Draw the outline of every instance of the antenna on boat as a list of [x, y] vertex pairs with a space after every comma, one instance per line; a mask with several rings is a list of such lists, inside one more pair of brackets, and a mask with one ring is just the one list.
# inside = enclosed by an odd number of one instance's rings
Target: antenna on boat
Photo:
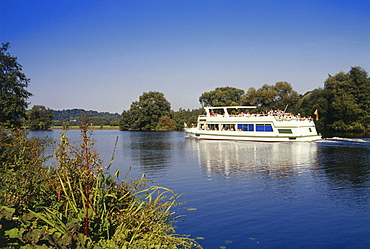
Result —
[[287, 109], [288, 105], [288, 103], [285, 108], [283, 113], [285, 113]]

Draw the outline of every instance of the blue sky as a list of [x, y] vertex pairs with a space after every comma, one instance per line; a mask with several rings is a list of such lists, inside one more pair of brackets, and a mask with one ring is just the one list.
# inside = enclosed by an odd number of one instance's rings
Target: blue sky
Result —
[[320, 1], [294, 0], [183, 0], [103, 0], [61, 1], [39, 0], [2, 0], [0, 20], [0, 41], [11, 43], [10, 53], [18, 57], [18, 61], [23, 65], [23, 71], [31, 80], [28, 90], [34, 94], [30, 99], [30, 107], [36, 104], [59, 110], [74, 108], [121, 113], [130, 108], [131, 102], [136, 101], [143, 92], [158, 91], [164, 93], [173, 110], [200, 108], [198, 98], [204, 92], [213, 90], [217, 87], [232, 86], [246, 91], [251, 87], [259, 88], [264, 84], [272, 85], [279, 81], [287, 81], [301, 94], [322, 86], [329, 73], [333, 75], [341, 71], [348, 72], [352, 66], [361, 66], [370, 73], [370, 1], [356, 0], [347, 1], [337, 0]]

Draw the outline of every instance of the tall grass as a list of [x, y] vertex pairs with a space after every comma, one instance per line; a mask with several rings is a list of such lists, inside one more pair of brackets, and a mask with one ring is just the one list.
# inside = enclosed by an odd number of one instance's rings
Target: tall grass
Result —
[[2, 226], [0, 230], [0, 241], [6, 241], [1, 245], [8, 246], [30, 248], [29, 245], [43, 246], [43, 248], [188, 248], [202, 248], [196, 241], [186, 236], [178, 235], [174, 229], [175, 213], [171, 211], [174, 206], [182, 204], [178, 202], [179, 195], [167, 188], [155, 186], [148, 186], [148, 181], [145, 177], [132, 181], [126, 179], [119, 182], [117, 170], [113, 175], [107, 173], [113, 159], [105, 166], [99, 155], [93, 148], [94, 142], [91, 136], [91, 132], [86, 126], [81, 129], [82, 143], [76, 146], [70, 143], [65, 130], [61, 133], [60, 140], [54, 149], [55, 165], [47, 170], [40, 166], [44, 175], [40, 177], [46, 180], [41, 188], [47, 189], [43, 193], [48, 195], [48, 200], [39, 202], [37, 208], [30, 206], [23, 212], [18, 211], [18, 205], [10, 205], [5, 200], [0, 205], [0, 219]]

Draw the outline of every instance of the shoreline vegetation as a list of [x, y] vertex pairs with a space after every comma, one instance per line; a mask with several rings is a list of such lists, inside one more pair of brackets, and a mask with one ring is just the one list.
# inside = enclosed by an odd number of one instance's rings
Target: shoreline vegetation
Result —
[[[348, 73], [340, 72], [333, 76], [329, 75], [325, 82], [323, 87], [301, 94], [295, 91], [289, 82], [276, 82], [274, 86], [266, 84], [259, 88], [250, 87], [247, 91], [233, 87], [219, 87], [214, 90], [203, 93], [199, 98], [199, 102], [202, 107], [217, 106], [256, 106], [255, 113], [280, 109], [292, 114], [308, 117], [315, 117], [316, 130], [324, 136], [333, 133], [343, 134], [352, 133], [368, 133], [370, 129], [370, 115], [369, 111], [370, 101], [370, 95], [364, 93], [370, 92], [370, 78], [365, 70], [360, 67], [352, 67]], [[99, 112], [91, 110], [87, 111], [82, 109], [52, 110], [43, 106], [34, 106], [22, 120], [23, 126], [33, 130], [43, 130], [53, 127], [52, 129], [62, 129], [58, 126], [68, 125], [71, 129], [77, 129], [82, 116], [87, 116], [93, 129], [118, 129], [126, 131], [181, 131], [187, 125], [196, 124], [198, 115], [204, 114], [203, 108], [190, 110], [181, 108], [177, 111], [171, 109], [171, 104], [161, 92], [149, 91], [142, 94], [137, 101], [132, 102], [129, 110], [123, 110], [121, 114], [115, 113]]]
[[[0, 125], [0, 178], [2, 182], [0, 189], [0, 248], [92, 248], [96, 249], [115, 248], [203, 248], [198, 242], [187, 235], [177, 234], [175, 230], [176, 219], [184, 215], [174, 213], [173, 208], [184, 203], [179, 202], [180, 195], [167, 188], [151, 185], [149, 180], [144, 175], [139, 179], [120, 178], [120, 172], [116, 171], [113, 175], [107, 172], [113, 161], [118, 138], [115, 145], [112, 149], [112, 157], [110, 162], [103, 162], [94, 148], [93, 132], [86, 123], [80, 127], [82, 141], [76, 145], [70, 143], [65, 128], [61, 134], [58, 142], [49, 142], [33, 137], [29, 139], [27, 130], [5, 128]], [[53, 156], [44, 156], [44, 151], [47, 146], [53, 146]], [[55, 159], [51, 165], [46, 165], [50, 157]]]
[[[94, 125], [92, 126], [88, 126], [89, 129], [96, 130], [120, 130], [119, 126], [101, 125], [103, 126], [98, 125]], [[62, 126], [52, 126], [48, 129], [55, 130], [62, 130], [65, 128]], [[68, 126], [68, 129], [79, 130], [82, 128], [79, 126]]]

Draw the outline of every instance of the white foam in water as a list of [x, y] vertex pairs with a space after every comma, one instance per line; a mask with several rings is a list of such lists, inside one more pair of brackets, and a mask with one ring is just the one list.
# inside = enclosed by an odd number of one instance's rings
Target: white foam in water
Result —
[[346, 138], [338, 137], [335, 137], [331, 138], [327, 138], [317, 141], [318, 142], [327, 142], [331, 143], [338, 142], [345, 142], [362, 143], [370, 143], [370, 139], [366, 138]]

